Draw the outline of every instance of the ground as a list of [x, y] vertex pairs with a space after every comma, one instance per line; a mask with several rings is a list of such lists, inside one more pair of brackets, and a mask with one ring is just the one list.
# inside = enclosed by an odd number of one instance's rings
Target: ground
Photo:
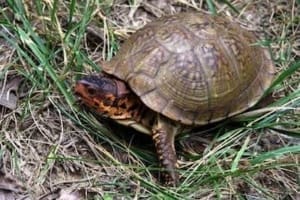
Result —
[[[190, 0], [172, 1], [168, 0], [94, 1], [28, 1], [0, 1], [1, 8], [0, 23], [0, 116], [1, 133], [0, 138], [0, 199], [150, 199], [300, 199], [299, 173], [300, 131], [300, 16], [300, 1], [271, 0], [199, 1]], [[102, 60], [108, 60], [118, 51], [120, 44], [139, 28], [161, 16], [192, 10], [223, 15], [258, 35], [259, 43], [269, 49], [276, 67], [278, 76], [271, 91], [255, 108], [248, 112], [221, 123], [198, 128], [190, 132], [181, 134], [176, 141], [176, 147], [179, 159], [181, 181], [178, 187], [166, 187], [159, 180], [159, 168], [151, 139], [130, 129], [117, 125], [111, 121], [101, 119], [82, 107], [76, 100], [72, 92], [75, 81], [84, 74], [100, 72]]]

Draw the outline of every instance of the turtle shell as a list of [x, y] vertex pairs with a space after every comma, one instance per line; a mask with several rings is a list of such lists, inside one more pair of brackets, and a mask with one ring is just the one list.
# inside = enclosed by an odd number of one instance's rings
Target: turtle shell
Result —
[[196, 13], [184, 13], [163, 17], [146, 25], [135, 33], [122, 45], [120, 50], [112, 60], [103, 64], [103, 69], [106, 73], [111, 74], [128, 83], [130, 87], [140, 98], [144, 104], [153, 110], [171, 119], [187, 125], [200, 125], [218, 121], [239, 113], [254, 105], [262, 96], [264, 92], [270, 85], [275, 73], [274, 66], [267, 50], [255, 44], [257, 40], [254, 34], [242, 28], [237, 24], [223, 17], [213, 16], [198, 12]]

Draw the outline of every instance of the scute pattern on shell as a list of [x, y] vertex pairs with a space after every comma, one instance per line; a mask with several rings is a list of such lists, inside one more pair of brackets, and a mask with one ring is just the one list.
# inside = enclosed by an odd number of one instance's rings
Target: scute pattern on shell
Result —
[[111, 61], [104, 64], [102, 69], [107, 73], [112, 74], [128, 83], [131, 88], [149, 108], [172, 119], [188, 125], [192, 124], [199, 125], [217, 121], [241, 112], [252, 106], [257, 102], [271, 82], [274, 75], [274, 66], [267, 51], [260, 47], [255, 45], [256, 39], [253, 34], [244, 30], [239, 26], [223, 17], [211, 16], [199, 12], [195, 13], [183, 13], [171, 16], [167, 16], [149, 24], [132, 35], [122, 46], [119, 52]]

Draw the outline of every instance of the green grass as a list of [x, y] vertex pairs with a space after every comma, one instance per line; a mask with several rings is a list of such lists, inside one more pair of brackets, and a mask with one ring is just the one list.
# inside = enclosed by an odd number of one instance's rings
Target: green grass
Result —
[[[0, 36], [10, 43], [15, 50], [12, 62], [4, 71], [13, 71], [24, 78], [24, 84], [29, 88], [28, 93], [20, 102], [18, 112], [11, 111], [1, 119], [2, 133], [15, 133], [11, 127], [3, 125], [9, 117], [14, 118], [18, 128], [30, 118], [36, 128], [32, 134], [45, 135], [46, 140], [37, 141], [33, 138], [21, 140], [22, 149], [28, 146], [28, 151], [40, 151], [34, 148], [35, 143], [48, 145], [44, 157], [40, 156], [41, 164], [40, 169], [24, 177], [22, 167], [25, 161], [20, 146], [2, 136], [0, 150], [1, 158], [9, 152], [14, 155], [9, 169], [18, 176], [31, 181], [25, 186], [32, 195], [37, 195], [28, 185], [42, 185], [49, 190], [51, 183], [51, 176], [56, 174], [61, 165], [75, 166], [73, 170], [79, 171], [78, 180], [66, 185], [55, 183], [59, 189], [73, 184], [79, 188], [87, 190], [90, 198], [113, 199], [119, 197], [131, 198], [172, 199], [192, 199], [210, 196], [214, 199], [228, 197], [246, 199], [241, 188], [245, 185], [251, 189], [253, 195], [258, 194], [267, 199], [277, 199], [276, 194], [259, 180], [260, 174], [271, 173], [269, 182], [276, 182], [276, 174], [286, 172], [294, 173], [299, 172], [299, 158], [300, 146], [299, 142], [266, 151], [254, 149], [265, 135], [277, 132], [299, 139], [300, 135], [300, 64], [299, 57], [293, 55], [291, 49], [283, 47], [289, 45], [288, 34], [283, 38], [279, 35], [269, 40], [271, 46], [281, 45], [280, 54], [273, 55], [280, 72], [267, 94], [272, 93], [279, 97], [266, 108], [256, 109], [236, 117], [233, 122], [224, 122], [211, 131], [212, 138], [205, 148], [204, 152], [199, 153], [185, 146], [190, 141], [197, 141], [204, 135], [187, 133], [177, 138], [177, 148], [183, 166], [179, 171], [182, 177], [182, 183], [177, 188], [169, 188], [157, 183], [154, 174], [161, 170], [157, 166], [157, 160], [149, 137], [148, 144], [139, 146], [135, 142], [135, 131], [119, 128], [119, 133], [112, 133], [109, 128], [101, 123], [90, 113], [83, 110], [76, 102], [72, 90], [75, 82], [83, 73], [101, 71], [101, 67], [94, 62], [95, 56], [92, 48], [87, 45], [87, 27], [101, 27], [106, 39], [98, 44], [97, 56], [109, 59], [118, 51], [120, 42], [128, 32], [124, 30], [128, 24], [122, 24], [114, 14], [114, 9], [121, 8], [108, 1], [86, 1], [85, 5], [77, 1], [43, 1], [37, 0], [32, 4], [16, 0], [9, 0], [7, 6], [1, 10]], [[74, 153], [80, 147], [75, 146], [71, 153], [66, 153], [73, 140], [82, 140], [86, 154]], [[299, 180], [288, 182], [288, 178], [282, 177], [282, 183], [287, 194], [293, 194], [294, 184]], [[207, 1], [207, 6], [212, 13], [216, 12], [221, 1]], [[233, 14], [241, 10], [228, 1], [223, 1]], [[299, 15], [294, 20], [290, 19], [289, 26], [296, 26], [299, 21]], [[50, 114], [53, 125], [47, 127], [46, 119]], [[74, 172], [66, 170], [63, 176], [72, 177]], [[16, 135], [25, 133], [19, 128]], [[126, 156], [126, 162], [122, 162], [121, 156]], [[132, 139], [126, 139], [127, 131]], [[65, 135], [71, 135], [70, 143]], [[97, 174], [100, 170], [104, 170], [101, 176]], [[289, 32], [283, 28], [282, 32]], [[44, 120], [46, 123], [39, 125]], [[1, 73], [1, 78], [5, 75]]]

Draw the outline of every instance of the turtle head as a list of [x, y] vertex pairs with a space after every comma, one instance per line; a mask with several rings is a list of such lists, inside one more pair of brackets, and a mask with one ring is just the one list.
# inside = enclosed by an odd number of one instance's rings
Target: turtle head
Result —
[[102, 74], [97, 75], [93, 75], [84, 77], [76, 83], [75, 88], [75, 94], [84, 105], [95, 111], [100, 115], [114, 119], [126, 119], [131, 118], [132, 113], [130, 111], [135, 102], [134, 103], [133, 93], [129, 89], [127, 85], [122, 81], [113, 77]]

